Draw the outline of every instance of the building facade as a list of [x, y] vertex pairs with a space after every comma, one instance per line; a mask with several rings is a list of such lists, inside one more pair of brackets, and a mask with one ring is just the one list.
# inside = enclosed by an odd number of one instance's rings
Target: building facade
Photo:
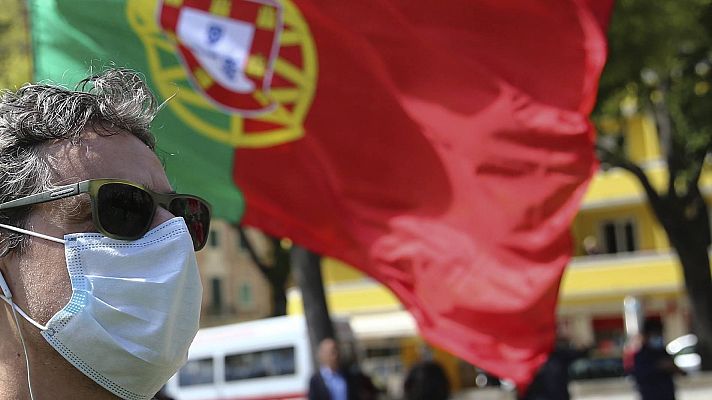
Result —
[[[207, 244], [200, 252], [196, 253], [203, 289], [201, 320], [201, 328], [263, 318], [269, 316], [271, 312], [270, 288], [264, 276], [252, 260], [238, 231], [233, 225], [221, 220], [213, 220]], [[247, 229], [245, 234], [249, 236], [250, 242], [260, 256], [266, 258], [269, 253], [269, 244], [265, 237], [256, 231]]]

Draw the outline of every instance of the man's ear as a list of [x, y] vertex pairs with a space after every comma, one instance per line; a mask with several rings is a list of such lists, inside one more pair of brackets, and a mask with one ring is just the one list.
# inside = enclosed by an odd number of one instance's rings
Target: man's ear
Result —
[[3, 272], [7, 270], [6, 260], [8, 255], [10, 251], [10, 245], [5, 241], [1, 241], [0, 244], [0, 290], [5, 297], [9, 299], [12, 295], [8, 284], [4, 277]]

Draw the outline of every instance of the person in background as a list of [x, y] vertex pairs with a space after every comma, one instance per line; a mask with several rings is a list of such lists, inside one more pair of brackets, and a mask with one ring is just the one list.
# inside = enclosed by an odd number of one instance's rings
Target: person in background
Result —
[[635, 355], [639, 350], [642, 345], [643, 340], [640, 334], [636, 334], [626, 339], [624, 344], [622, 352], [622, 360], [624, 372], [627, 375], [632, 375], [633, 373]]
[[595, 236], [587, 236], [583, 241], [583, 247], [584, 255], [598, 255], [602, 253], [601, 249]]
[[436, 361], [426, 361], [417, 364], [412, 367], [407, 375], [404, 384], [404, 400], [445, 400], [449, 398], [450, 394], [450, 384], [444, 369]]
[[346, 355], [347, 360], [343, 360], [338, 346], [335, 340], [331, 338], [326, 338], [320, 342], [318, 350], [319, 371], [315, 372], [310, 379], [308, 400], [376, 400], [379, 396], [380, 392], [373, 383], [369, 376], [359, 370], [354, 348], [347, 348]]
[[685, 374], [674, 363], [672, 358], [665, 350], [662, 323], [656, 319], [649, 319], [644, 322], [640, 347], [634, 356], [632, 373], [642, 400], [675, 400], [675, 389], [673, 377], [676, 373]]
[[580, 358], [586, 357], [590, 350], [588, 347], [578, 348], [574, 348], [566, 336], [559, 336], [556, 341], [554, 349], [550, 354], [547, 360], [539, 369], [533, 381], [523, 396], [518, 397], [521, 400], [569, 400], [570, 398], [568, 387], [570, 381], [569, 368], [573, 362]]
[[341, 367], [340, 360], [339, 350], [335, 340], [331, 338], [326, 338], [319, 343], [318, 352], [319, 370], [314, 373], [310, 379], [308, 400], [354, 400], [358, 397], [355, 393], [354, 384], [351, 382], [349, 374]]
[[545, 363], [541, 366], [530, 385], [524, 393], [519, 395], [519, 400], [570, 400], [570, 395], [568, 388], [570, 380], [569, 370], [571, 365], [578, 359], [587, 357], [594, 347], [593, 343], [585, 343], [575, 339], [568, 324], [563, 321], [557, 324], [556, 337], [554, 347]]

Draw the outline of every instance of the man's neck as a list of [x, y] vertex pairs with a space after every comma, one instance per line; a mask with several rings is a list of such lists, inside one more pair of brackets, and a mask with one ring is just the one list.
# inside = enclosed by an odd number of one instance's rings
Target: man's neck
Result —
[[[118, 398], [91, 380], [57, 354], [58, 357], [51, 357], [43, 359], [34, 355], [30, 352], [31, 383], [34, 398], [38, 400], [53, 399], [103, 399], [116, 399]], [[0, 400], [7, 400], [30, 399], [26, 363], [21, 348], [19, 352], [15, 352], [15, 356], [3, 357], [0, 363]]]
[[[16, 360], [20, 357], [13, 357], [9, 355], [8, 356], [0, 358], [0, 400], [23, 399], [30, 394], [22, 392], [27, 392], [26, 378], [23, 383], [23, 381], [20, 380], [15, 372], [18, 368]], [[5, 354], [2, 350], [5, 346], [0, 346], [0, 353]], [[21, 369], [24, 370], [24, 362]]]
[[[39, 400], [52, 399], [94, 399], [101, 400], [118, 398], [94, 382], [74, 367], [50, 346], [33, 326], [20, 320], [27, 347], [30, 365], [32, 388], [35, 399]], [[7, 314], [0, 308], [0, 400], [21, 400], [30, 399], [29, 387], [27, 377], [27, 370], [24, 351], [15, 327], [14, 320], [9, 320], [12, 324], [10, 329], [8, 325]], [[13, 318], [11, 313], [8, 318]]]
[[320, 369], [323, 370], [325, 370], [333, 374], [337, 374], [339, 373], [339, 369], [337, 368], [332, 368], [331, 366], [325, 365], [321, 365]]

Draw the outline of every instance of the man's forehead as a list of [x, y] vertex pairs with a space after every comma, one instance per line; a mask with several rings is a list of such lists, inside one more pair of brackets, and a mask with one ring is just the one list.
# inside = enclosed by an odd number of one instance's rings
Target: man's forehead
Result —
[[122, 132], [106, 136], [89, 131], [82, 134], [80, 140], [60, 140], [45, 144], [43, 151], [53, 174], [53, 183], [57, 185], [72, 183], [88, 179], [107, 178], [125, 179], [140, 184], [157, 191], [170, 191], [170, 187], [160, 162], [152, 150], [141, 141], [130, 133]]

